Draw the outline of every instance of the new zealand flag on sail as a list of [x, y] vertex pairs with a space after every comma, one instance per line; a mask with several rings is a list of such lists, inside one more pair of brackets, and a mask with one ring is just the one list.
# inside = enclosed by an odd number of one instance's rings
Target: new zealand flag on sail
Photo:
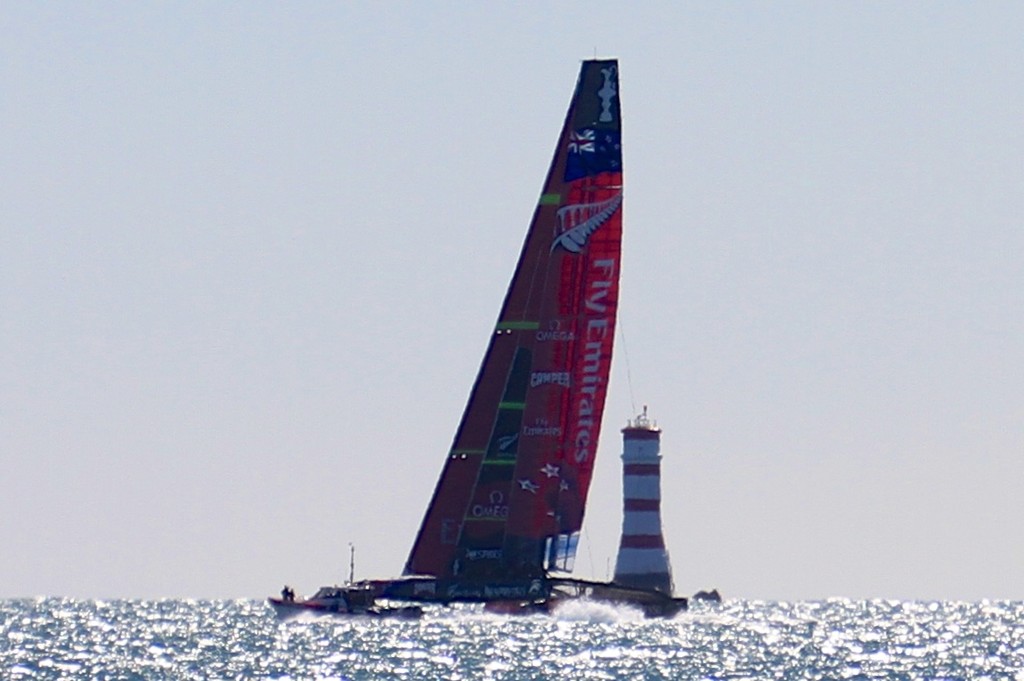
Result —
[[617, 130], [603, 130], [599, 128], [588, 128], [572, 131], [569, 137], [565, 176], [566, 182], [605, 172], [621, 172], [621, 132]]
[[569, 135], [565, 141], [567, 154], [564, 181], [569, 182], [607, 172], [622, 172], [621, 137], [621, 123], [619, 105], [617, 64], [608, 61], [585, 63], [578, 89], [577, 104], [573, 110]]

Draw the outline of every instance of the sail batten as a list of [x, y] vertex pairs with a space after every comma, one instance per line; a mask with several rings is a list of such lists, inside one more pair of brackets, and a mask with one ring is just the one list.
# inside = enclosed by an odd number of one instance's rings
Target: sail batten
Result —
[[611, 361], [617, 305], [621, 239], [622, 181], [621, 134], [617, 63], [613, 60], [584, 61], [559, 140], [506, 296], [448, 457], [406, 566], [406, 572], [450, 579], [506, 580], [529, 579], [553, 570], [571, 570], [591, 479]]

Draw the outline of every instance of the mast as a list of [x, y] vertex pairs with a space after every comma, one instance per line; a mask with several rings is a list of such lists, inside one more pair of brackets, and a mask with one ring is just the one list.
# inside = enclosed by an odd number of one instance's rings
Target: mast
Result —
[[508, 290], [469, 399], [404, 572], [460, 580], [520, 580], [571, 569], [590, 484], [609, 375], [617, 307], [621, 240], [622, 167], [618, 69], [616, 60], [583, 61], [569, 109]]

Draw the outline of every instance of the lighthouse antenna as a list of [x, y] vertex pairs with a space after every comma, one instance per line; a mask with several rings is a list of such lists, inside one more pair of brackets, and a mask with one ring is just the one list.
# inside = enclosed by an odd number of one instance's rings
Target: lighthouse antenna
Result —
[[350, 569], [348, 583], [350, 584], [354, 583], [354, 557], [355, 551], [354, 544], [350, 542], [349, 544], [350, 552]]

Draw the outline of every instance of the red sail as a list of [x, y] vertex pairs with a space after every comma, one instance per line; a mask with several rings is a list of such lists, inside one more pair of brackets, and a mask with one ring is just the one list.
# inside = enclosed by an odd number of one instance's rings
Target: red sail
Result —
[[590, 484], [609, 375], [617, 308], [621, 237], [622, 168], [618, 68], [615, 60], [584, 61], [558, 145], [495, 329], [446, 462], [406, 566], [406, 573], [461, 579], [517, 579], [535, 577], [552, 570], [570, 570]]

